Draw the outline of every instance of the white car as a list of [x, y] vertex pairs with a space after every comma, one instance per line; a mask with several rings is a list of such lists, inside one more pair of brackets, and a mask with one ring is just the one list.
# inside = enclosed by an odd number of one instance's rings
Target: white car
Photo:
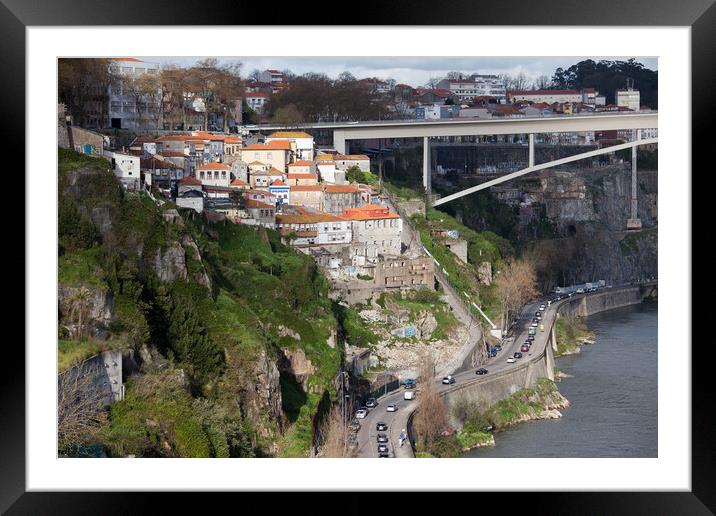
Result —
[[397, 404], [391, 404], [386, 407], [386, 411], [389, 412], [393, 412], [397, 411]]
[[365, 418], [367, 415], [368, 411], [364, 409], [361, 409], [356, 412], [355, 417], [359, 419]]
[[506, 360], [507, 363], [515, 363], [516, 361], [516, 359], [512, 357], [511, 357]]
[[455, 379], [453, 376], [449, 375], [442, 379], [442, 384], [451, 384], [455, 383]]
[[545, 305], [543, 304], [542, 304], [539, 306], [539, 310], [542, 311], [546, 310], [545, 309]]

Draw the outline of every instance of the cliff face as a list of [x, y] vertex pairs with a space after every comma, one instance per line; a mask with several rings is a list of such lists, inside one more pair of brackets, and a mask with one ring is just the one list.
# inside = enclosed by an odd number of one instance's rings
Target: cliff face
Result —
[[[327, 294], [328, 284], [311, 258], [282, 245], [276, 232], [234, 225], [173, 207], [169, 202], [159, 207], [147, 196], [123, 191], [104, 160], [87, 158], [61, 149], [59, 172], [59, 326], [66, 349], [92, 348], [95, 339], [102, 339], [103, 347], [131, 349], [141, 364], [126, 383], [127, 398], [113, 405], [103, 440], [110, 454], [148, 456], [226, 456], [275, 455], [288, 448], [293, 456], [307, 455], [311, 445], [311, 418], [317, 411], [319, 399], [329, 393], [340, 364], [340, 351], [336, 345], [336, 323]], [[166, 444], [156, 447], [157, 429], [177, 429], [161, 433]], [[178, 399], [182, 410], [173, 410]]]
[[[626, 220], [630, 217], [631, 171], [626, 167], [600, 169], [582, 169], [571, 172], [545, 171], [541, 175], [515, 184], [532, 204], [519, 210], [528, 213], [517, 228], [518, 238], [534, 257], [543, 288], [603, 279], [611, 283], [619, 283], [657, 276], [658, 213], [657, 173], [650, 170], [638, 173], [638, 213], [643, 230], [626, 232]], [[542, 233], [534, 230], [539, 226]]]

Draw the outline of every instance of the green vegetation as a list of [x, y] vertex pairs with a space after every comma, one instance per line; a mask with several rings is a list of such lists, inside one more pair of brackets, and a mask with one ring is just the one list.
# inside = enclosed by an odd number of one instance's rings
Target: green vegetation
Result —
[[70, 286], [105, 287], [102, 277], [103, 273], [98, 258], [99, 247], [91, 247], [93, 248], [80, 249], [73, 253], [63, 255], [59, 257], [58, 274], [59, 283], [65, 285]]
[[[60, 367], [65, 367], [105, 348], [133, 348], [138, 355], [148, 350], [169, 366], [157, 371], [145, 368], [126, 385], [126, 400], [114, 405], [102, 434], [104, 447], [113, 455], [164, 456], [239, 456], [264, 455], [278, 443], [282, 454], [306, 457], [311, 445], [311, 423], [323, 395], [333, 396], [333, 380], [340, 366], [341, 348], [331, 348], [327, 342], [340, 323], [347, 341], [368, 346], [375, 338], [355, 312], [343, 312], [339, 322], [328, 294], [328, 283], [313, 259], [281, 243], [278, 232], [223, 222], [209, 223], [206, 218], [189, 210], [181, 210], [183, 223], [166, 222], [162, 213], [172, 205], [158, 206], [146, 195], [123, 192], [105, 162], [60, 149], [59, 178], [60, 206], [59, 249], [60, 257], [59, 278], [61, 285], [107, 289], [114, 300], [107, 341], [59, 342]], [[316, 370], [302, 386], [282, 371], [280, 382], [283, 410], [290, 424], [279, 434], [280, 421], [255, 399], [255, 377], [265, 368], [264, 361], [275, 361], [280, 349], [302, 349]], [[73, 313], [60, 307], [60, 328], [72, 321]], [[248, 422], [241, 414], [248, 410], [260, 416]], [[200, 256], [186, 243], [188, 239], [196, 243]], [[209, 289], [203, 283], [206, 276], [210, 281]], [[89, 214], [101, 221], [95, 225]], [[185, 378], [177, 383], [174, 376]]]
[[460, 323], [452, 313], [448, 304], [441, 300], [441, 292], [426, 289], [404, 292], [383, 293], [379, 297], [377, 303], [381, 308], [391, 310], [393, 306], [397, 308], [408, 309], [408, 320], [413, 324], [421, 314], [429, 313], [434, 316], [437, 324], [431, 335], [422, 337], [432, 340], [437, 340], [446, 338], [451, 330]]
[[349, 345], [361, 347], [369, 347], [377, 342], [378, 338], [375, 334], [364, 322], [355, 309], [344, 306], [334, 301], [333, 306], [333, 311], [337, 321], [341, 327], [344, 338]]
[[594, 338], [594, 333], [587, 329], [585, 318], [574, 316], [561, 316], [556, 320], [557, 350], [555, 353], [555, 357], [576, 352], [585, 339]]
[[90, 340], [88, 341], [58, 340], [58, 371], [61, 372], [66, 370], [70, 367], [79, 363], [94, 355], [106, 350], [107, 347], [98, 342]]
[[[427, 219], [417, 214], [411, 217], [413, 224], [418, 230], [423, 244], [445, 270], [449, 281], [458, 292], [467, 292], [476, 303], [482, 304], [482, 308], [489, 317], [494, 317], [500, 313], [500, 304], [493, 285], [488, 286], [480, 283], [477, 276], [477, 266], [483, 262], [489, 262], [493, 270], [499, 268], [503, 260], [514, 253], [512, 246], [507, 240], [489, 231], [477, 232], [463, 225], [446, 213], [433, 209], [429, 209]], [[457, 230], [461, 238], [466, 240], [468, 245], [468, 264], [464, 263], [444, 245], [444, 241], [431, 235], [431, 231], [447, 231]], [[474, 310], [471, 305], [469, 309]]]
[[104, 444], [112, 456], [125, 456], [129, 454], [145, 457], [250, 457], [256, 455], [247, 436], [250, 430], [239, 414], [227, 411], [226, 407], [204, 399], [193, 399], [183, 382], [180, 371], [172, 370], [162, 374], [144, 374], [130, 379], [127, 385], [127, 394], [125, 399], [112, 405], [110, 412], [110, 423], [103, 430]]
[[461, 447], [462, 450], [467, 450], [495, 442], [492, 435], [490, 432], [483, 431], [485, 427], [480, 427], [477, 422], [472, 420], [465, 423], [458, 433], [456, 438]]
[[619, 241], [620, 248], [623, 255], [633, 255], [638, 253], [640, 240], [647, 238], [651, 238], [657, 236], [657, 228], [647, 228], [642, 230], [627, 234], [624, 238]]

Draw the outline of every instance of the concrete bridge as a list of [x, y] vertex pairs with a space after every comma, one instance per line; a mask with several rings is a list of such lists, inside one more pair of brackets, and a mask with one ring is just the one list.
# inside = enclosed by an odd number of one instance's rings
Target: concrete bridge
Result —
[[[450, 136], [474, 136], [520, 134], [529, 134], [528, 155], [528, 167], [435, 200], [432, 205], [437, 206], [501, 183], [507, 182], [529, 173], [625, 149], [632, 149], [632, 180], [631, 215], [626, 224], [627, 229], [641, 229], [641, 222], [637, 215], [637, 195], [636, 150], [638, 146], [656, 144], [659, 138], [641, 139], [641, 129], [658, 128], [658, 113], [617, 112], [581, 115], [513, 118], [473, 119], [460, 118], [429, 120], [397, 120], [350, 122], [329, 122], [298, 125], [300, 129], [328, 129], [333, 131], [334, 148], [341, 154], [346, 154], [348, 141], [366, 139], [423, 138], [423, 187], [431, 199], [431, 171], [430, 138]], [[636, 138], [632, 141], [587, 152], [539, 164], [534, 163], [534, 135], [539, 133], [582, 132], [600, 130], [636, 130]], [[250, 131], [273, 130], [283, 129], [276, 125], [254, 125], [241, 128]]]

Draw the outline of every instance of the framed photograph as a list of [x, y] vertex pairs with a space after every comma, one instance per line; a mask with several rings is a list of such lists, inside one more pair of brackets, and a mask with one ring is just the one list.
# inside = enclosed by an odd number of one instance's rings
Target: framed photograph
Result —
[[707, 374], [691, 345], [691, 172], [693, 159], [705, 154], [713, 110], [715, 8], [710, 1], [605, 3], [577, 8], [567, 1], [475, 6], [464, 1], [443, 9], [413, 3], [363, 10], [339, 25], [321, 9], [303, 26], [284, 11], [267, 26], [245, 23], [254, 5], [197, 5], [186, 2], [60, 3], [3, 0], [4, 57], [7, 135], [25, 131], [26, 343], [3, 377], [1, 509], [9, 514], [127, 512], [137, 491], [453, 491], [524, 492], [566, 512], [710, 514], [715, 508], [706, 388], [693, 381]]

